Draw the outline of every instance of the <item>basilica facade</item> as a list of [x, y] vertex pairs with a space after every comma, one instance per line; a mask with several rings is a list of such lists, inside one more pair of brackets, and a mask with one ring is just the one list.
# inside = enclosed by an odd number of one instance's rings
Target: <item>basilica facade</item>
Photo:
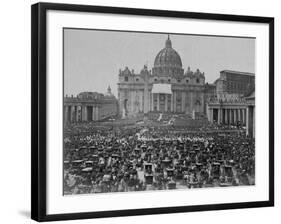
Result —
[[211, 97], [210, 95], [215, 94], [216, 85], [205, 85], [205, 74], [198, 69], [195, 71], [191, 71], [189, 67], [185, 70], [182, 65], [182, 61], [180, 56], [172, 46], [172, 42], [168, 36], [163, 49], [156, 55], [153, 68], [150, 71], [145, 65], [138, 75], [132, 70], [127, 67], [123, 70], [119, 70], [118, 96], [119, 106], [119, 113], [125, 116], [135, 115], [139, 113], [158, 112], [167, 112], [193, 114], [205, 113], [205, 106], [206, 96]]

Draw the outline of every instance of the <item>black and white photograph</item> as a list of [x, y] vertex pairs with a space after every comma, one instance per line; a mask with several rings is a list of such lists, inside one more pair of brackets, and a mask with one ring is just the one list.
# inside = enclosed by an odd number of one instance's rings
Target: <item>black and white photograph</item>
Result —
[[255, 185], [255, 122], [256, 37], [203, 35], [194, 33], [164, 33], [118, 30], [84, 29], [63, 27], [63, 117], [63, 162], [63, 195], [109, 193], [113, 194], [143, 191], [196, 191], [200, 189], [212, 193], [212, 189], [226, 187], [232, 188], [249, 187], [249, 192]]
[[47, 221], [146, 215], [263, 207], [274, 206], [274, 18], [248, 15], [209, 13], [152, 9], [47, 3], [39, 3], [32, 6], [32, 55], [31, 134], [32, 147], [31, 162], [31, 218], [37, 221]]

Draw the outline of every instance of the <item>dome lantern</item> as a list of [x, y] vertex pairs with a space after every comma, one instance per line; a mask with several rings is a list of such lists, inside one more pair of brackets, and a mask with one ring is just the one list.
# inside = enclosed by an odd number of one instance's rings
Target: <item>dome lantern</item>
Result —
[[168, 35], [168, 39], [167, 39], [165, 44], [166, 48], [172, 48], [172, 42], [171, 42], [169, 34]]
[[107, 95], [111, 95], [112, 93], [111, 94], [111, 89], [110, 84], [107, 89]]

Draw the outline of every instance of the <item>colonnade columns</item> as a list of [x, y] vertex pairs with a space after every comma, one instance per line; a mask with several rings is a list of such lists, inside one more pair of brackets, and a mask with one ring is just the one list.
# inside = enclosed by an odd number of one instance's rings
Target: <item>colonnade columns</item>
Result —
[[185, 112], [185, 92], [182, 92], [181, 100], [182, 104], [181, 107], [182, 105], [181, 110], [183, 112]]
[[222, 112], [221, 108], [219, 108], [218, 111], [218, 124], [221, 124]]
[[234, 124], [238, 123], [237, 122], [237, 113], [236, 109], [233, 110], [234, 116]]
[[99, 120], [99, 108], [100, 107], [96, 106], [96, 111], [95, 112], [96, 116], [96, 120]]
[[165, 111], [168, 111], [168, 95], [166, 93], [165, 98]]
[[210, 120], [212, 124], [214, 120], [213, 117], [213, 109], [210, 109]]
[[249, 116], [250, 110], [249, 112], [249, 107], [247, 107], [246, 112], [246, 134], [249, 135], [250, 135], [250, 121]]
[[[153, 93], [152, 96], [152, 110], [155, 111], [155, 106], [157, 111], [157, 98], [156, 93]], [[155, 100], [156, 98], [156, 101]], [[155, 104], [156, 103], [156, 106]]]
[[72, 105], [70, 106], [64, 106], [63, 113], [64, 111], [64, 121], [65, 123], [72, 122], [78, 122], [79, 120], [79, 106]]
[[[152, 110], [155, 111], [155, 106], [157, 111], [157, 100], [156, 101], [155, 103], [155, 97], [157, 99], [155, 93], [153, 93], [152, 96]], [[156, 106], [155, 104], [156, 102]]]
[[65, 106], [64, 109], [64, 122], [66, 123], [70, 122], [68, 120], [68, 115], [69, 111], [68, 110], [68, 106]]
[[173, 109], [173, 94], [171, 94], [171, 112], [175, 111]]
[[246, 109], [244, 109], [243, 108], [242, 113], [243, 124], [246, 125]]
[[75, 106], [76, 122], [79, 122], [79, 107], [81, 106]]
[[94, 105], [92, 108], [92, 119], [93, 121], [97, 120], [96, 117], [96, 108]]
[[70, 109], [70, 122], [74, 122], [74, 111], [75, 113], [74, 108], [75, 110], [74, 106], [71, 106]]
[[173, 95], [174, 100], [173, 98], [173, 104], [174, 112], [177, 112], [177, 107], [176, 105], [177, 101], [176, 103], [177, 97], [178, 92], [176, 90]]
[[210, 113], [211, 115], [211, 109], [207, 106], [206, 110], [207, 116], [208, 121], [211, 122], [211, 118]]
[[249, 134], [249, 130], [248, 132], [249, 128], [249, 109], [247, 106], [246, 113], [246, 124], [247, 136]]
[[151, 93], [150, 90], [148, 96], [149, 94], [149, 111], [152, 111], [151, 104], [152, 102], [151, 97]]
[[151, 93], [151, 111], [154, 111], [154, 93]]
[[244, 125], [246, 124], [246, 120], [248, 115], [246, 113], [246, 109], [242, 108], [237, 108], [239, 109], [233, 108], [228, 109], [218, 108], [209, 108], [207, 113], [209, 121], [212, 123], [213, 123], [214, 119], [214, 109], [216, 109], [218, 110], [218, 114], [217, 119], [218, 124], [230, 124], [235, 125], [238, 121], [242, 124]]
[[76, 120], [76, 106], [72, 106], [72, 122], [75, 122]]
[[160, 109], [160, 94], [158, 92], [157, 97], [157, 111], [161, 110]]
[[236, 124], [238, 120], [240, 123], [245, 125], [246, 122], [245, 121], [246, 114], [245, 113], [246, 110], [243, 108], [241, 109], [227, 109], [229, 110], [228, 123], [231, 124]]
[[238, 109], [238, 119], [241, 125], [243, 122], [242, 121], [242, 117], [241, 112], [242, 114], [242, 109]]
[[95, 109], [95, 120], [96, 120], [100, 119], [98, 117], [98, 106], [96, 104]]
[[[78, 105], [76, 106], [64, 106], [63, 110], [64, 116], [64, 122], [66, 123], [70, 122], [71, 123], [73, 122], [88, 121], [88, 113], [87, 106], [85, 105]], [[91, 106], [92, 108], [92, 121], [99, 120], [99, 109], [98, 105]]]
[[153, 100], [153, 95], [154, 95], [151, 91], [150, 97], [151, 101], [150, 102], [150, 110], [153, 111], [154, 111], [153, 102], [154, 98]]
[[82, 108], [81, 113], [82, 117], [82, 121], [87, 121], [88, 117], [87, 119], [87, 106], [82, 106], [81, 110]]
[[243, 123], [245, 126], [246, 122], [246, 110], [244, 109], [242, 109], [242, 117]]
[[64, 122], [66, 123], [78, 121], [76, 119], [76, 106], [64, 106]]
[[228, 109], [225, 109], [225, 124], [228, 124]]

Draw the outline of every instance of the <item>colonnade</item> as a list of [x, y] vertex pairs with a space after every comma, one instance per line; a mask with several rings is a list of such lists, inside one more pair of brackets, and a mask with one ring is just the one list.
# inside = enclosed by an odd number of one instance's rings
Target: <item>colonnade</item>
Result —
[[65, 105], [64, 108], [64, 122], [68, 123], [72, 123], [86, 121], [94, 121], [99, 120], [99, 107], [96, 105]]
[[236, 122], [240, 122], [242, 125], [246, 125], [247, 116], [246, 115], [246, 109], [245, 107], [241, 108], [223, 108], [219, 107], [217, 108], [213, 107], [215, 108], [209, 108], [209, 115], [208, 113], [209, 120], [212, 124], [214, 121], [218, 123], [219, 124], [228, 124], [226, 125], [234, 124], [234, 125], [238, 123]]

